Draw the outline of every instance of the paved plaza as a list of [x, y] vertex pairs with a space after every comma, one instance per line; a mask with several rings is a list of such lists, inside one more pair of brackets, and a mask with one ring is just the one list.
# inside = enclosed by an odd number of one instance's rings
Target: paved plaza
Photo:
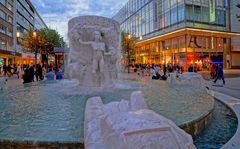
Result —
[[[220, 92], [221, 93], [240, 99], [240, 70], [238, 69], [234, 69], [236, 70], [224, 70], [226, 83], [225, 85], [222, 85], [222, 81], [220, 80], [215, 84], [210, 80], [208, 79], [207, 82], [209, 89]], [[139, 76], [135, 73], [129, 73], [131, 74], [126, 73], [123, 73], [119, 74], [119, 77], [124, 79], [129, 78], [141, 81], [148, 81], [152, 78], [148, 76], [141, 77]], [[18, 79], [16, 75], [12, 76], [13, 77], [8, 78], [7, 87], [13, 87], [15, 86], [23, 83], [23, 81], [22, 79]], [[209, 75], [209, 72], [200, 72], [205, 78], [209, 78], [207, 75]]]

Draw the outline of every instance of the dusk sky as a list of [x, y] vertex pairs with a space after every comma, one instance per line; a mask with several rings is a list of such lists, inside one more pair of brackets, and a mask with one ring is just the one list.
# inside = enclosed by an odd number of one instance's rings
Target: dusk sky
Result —
[[55, 29], [66, 39], [67, 37], [67, 24], [70, 19], [77, 16], [86, 15], [97, 15], [101, 16], [110, 17], [114, 16], [118, 11], [127, 1], [128, 0], [32, 0], [33, 3], [36, 8], [46, 23], [50, 28]]

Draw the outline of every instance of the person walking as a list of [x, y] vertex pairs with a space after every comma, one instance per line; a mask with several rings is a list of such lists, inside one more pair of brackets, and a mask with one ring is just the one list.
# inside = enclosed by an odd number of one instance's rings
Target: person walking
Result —
[[21, 74], [21, 68], [20, 64], [18, 64], [17, 68], [17, 72], [18, 80], [20, 78]]
[[218, 79], [222, 79], [224, 86], [225, 84], [225, 82], [223, 69], [221, 65], [218, 65], [217, 74], [217, 75], [216, 79], [212, 82], [216, 83]]

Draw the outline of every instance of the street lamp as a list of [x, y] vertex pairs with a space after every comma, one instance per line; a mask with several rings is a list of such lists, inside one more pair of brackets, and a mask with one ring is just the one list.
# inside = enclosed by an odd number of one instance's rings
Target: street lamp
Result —
[[34, 43], [35, 49], [35, 61], [34, 64], [36, 68], [37, 60], [37, 42], [36, 44], [37, 40], [37, 34], [35, 30], [33, 33], [34, 40], [35, 39]]
[[16, 35], [18, 39], [20, 36], [20, 32], [17, 31]]
[[34, 38], [36, 38], [37, 34], [35, 30], [33, 33]]
[[128, 73], [130, 73], [130, 41], [132, 37], [129, 33], [128, 38], [128, 44], [127, 48], [128, 52]]
[[[19, 41], [21, 35], [19, 31], [17, 31], [16, 34], [17, 40], [17, 44], [20, 43], [20, 39]], [[16, 63], [15, 57], [16, 53], [16, 49], [17, 45], [15, 48], [14, 61]]]

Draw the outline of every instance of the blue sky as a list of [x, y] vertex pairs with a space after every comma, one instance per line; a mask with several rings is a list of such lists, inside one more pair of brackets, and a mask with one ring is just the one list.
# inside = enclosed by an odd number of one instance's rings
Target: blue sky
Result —
[[111, 17], [118, 12], [118, 10], [129, 0], [32, 0], [32, 2], [44, 20], [45, 22], [50, 28], [55, 29], [66, 39], [67, 39], [67, 24], [70, 19], [77, 16], [88, 15], [96, 15], [108, 17]]

